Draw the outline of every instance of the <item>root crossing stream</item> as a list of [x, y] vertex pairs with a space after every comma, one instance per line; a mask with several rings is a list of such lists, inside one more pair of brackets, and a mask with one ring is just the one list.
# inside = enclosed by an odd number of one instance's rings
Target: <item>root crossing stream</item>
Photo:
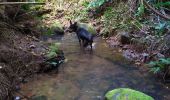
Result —
[[53, 38], [48, 37], [44, 37], [42, 41], [47, 42], [50, 40], [54, 42], [60, 42], [63, 50], [68, 61], [60, 66], [58, 74], [42, 74], [37, 76], [31, 81], [23, 85], [21, 92], [27, 96], [31, 95], [35, 95], [35, 97], [39, 97], [42, 99], [34, 99], [37, 100], [103, 100], [104, 94], [109, 90], [117, 88], [129, 88], [137, 90], [145, 93], [151, 96], [157, 100], [170, 100], [170, 90], [166, 86], [161, 83], [154, 77], [146, 72], [140, 71], [138, 67], [133, 66], [121, 56], [121, 54], [117, 52], [113, 53], [113, 49], [112, 51], [103, 40], [99, 38], [95, 38], [95, 44], [94, 49], [92, 54], [89, 50], [82, 51], [80, 48], [76, 35], [72, 33], [68, 33], [63, 37], [54, 36]]

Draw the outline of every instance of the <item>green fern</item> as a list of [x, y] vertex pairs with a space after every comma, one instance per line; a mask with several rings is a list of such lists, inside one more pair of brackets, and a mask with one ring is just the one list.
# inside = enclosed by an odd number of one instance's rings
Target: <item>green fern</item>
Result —
[[168, 2], [160, 2], [156, 4], [155, 3], [155, 7], [159, 7], [157, 8], [162, 7], [169, 7], [170, 5], [170, 1], [166, 1]]
[[162, 72], [168, 67], [170, 66], [170, 58], [162, 58], [157, 61], [151, 61], [149, 64], [150, 71], [154, 73], [154, 74]]

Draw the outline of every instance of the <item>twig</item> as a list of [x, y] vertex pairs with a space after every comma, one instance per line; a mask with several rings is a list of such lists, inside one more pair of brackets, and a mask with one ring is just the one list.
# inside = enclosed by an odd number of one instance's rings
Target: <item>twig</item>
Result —
[[19, 12], [21, 7], [21, 5], [20, 5], [17, 10], [17, 12], [16, 12], [14, 17], [13, 18], [14, 21]]
[[167, 16], [162, 14], [157, 10], [150, 5], [144, 0], [143, 1], [145, 6], [146, 5], [149, 9], [153, 10], [151, 11], [153, 12], [161, 17], [165, 19], [170, 20], [170, 16]]

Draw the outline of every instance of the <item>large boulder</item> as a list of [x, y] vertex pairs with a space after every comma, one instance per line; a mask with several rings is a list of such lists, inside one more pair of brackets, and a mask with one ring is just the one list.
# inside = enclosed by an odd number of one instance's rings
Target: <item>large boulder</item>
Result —
[[106, 100], [154, 100], [152, 97], [145, 94], [141, 92], [127, 88], [119, 88], [117, 89], [112, 90], [108, 92], [107, 92], [105, 96]]

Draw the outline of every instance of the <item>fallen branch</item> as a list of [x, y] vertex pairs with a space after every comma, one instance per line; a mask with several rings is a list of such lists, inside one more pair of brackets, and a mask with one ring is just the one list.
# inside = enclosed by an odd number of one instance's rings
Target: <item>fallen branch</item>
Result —
[[143, 0], [144, 4], [145, 5], [154, 12], [154, 13], [167, 20], [170, 20], [170, 16], [167, 16], [162, 14], [157, 10], [150, 5], [144, 0]]
[[40, 2], [1, 2], [0, 5], [16, 5], [27, 4], [40, 5], [44, 5], [46, 3]]

